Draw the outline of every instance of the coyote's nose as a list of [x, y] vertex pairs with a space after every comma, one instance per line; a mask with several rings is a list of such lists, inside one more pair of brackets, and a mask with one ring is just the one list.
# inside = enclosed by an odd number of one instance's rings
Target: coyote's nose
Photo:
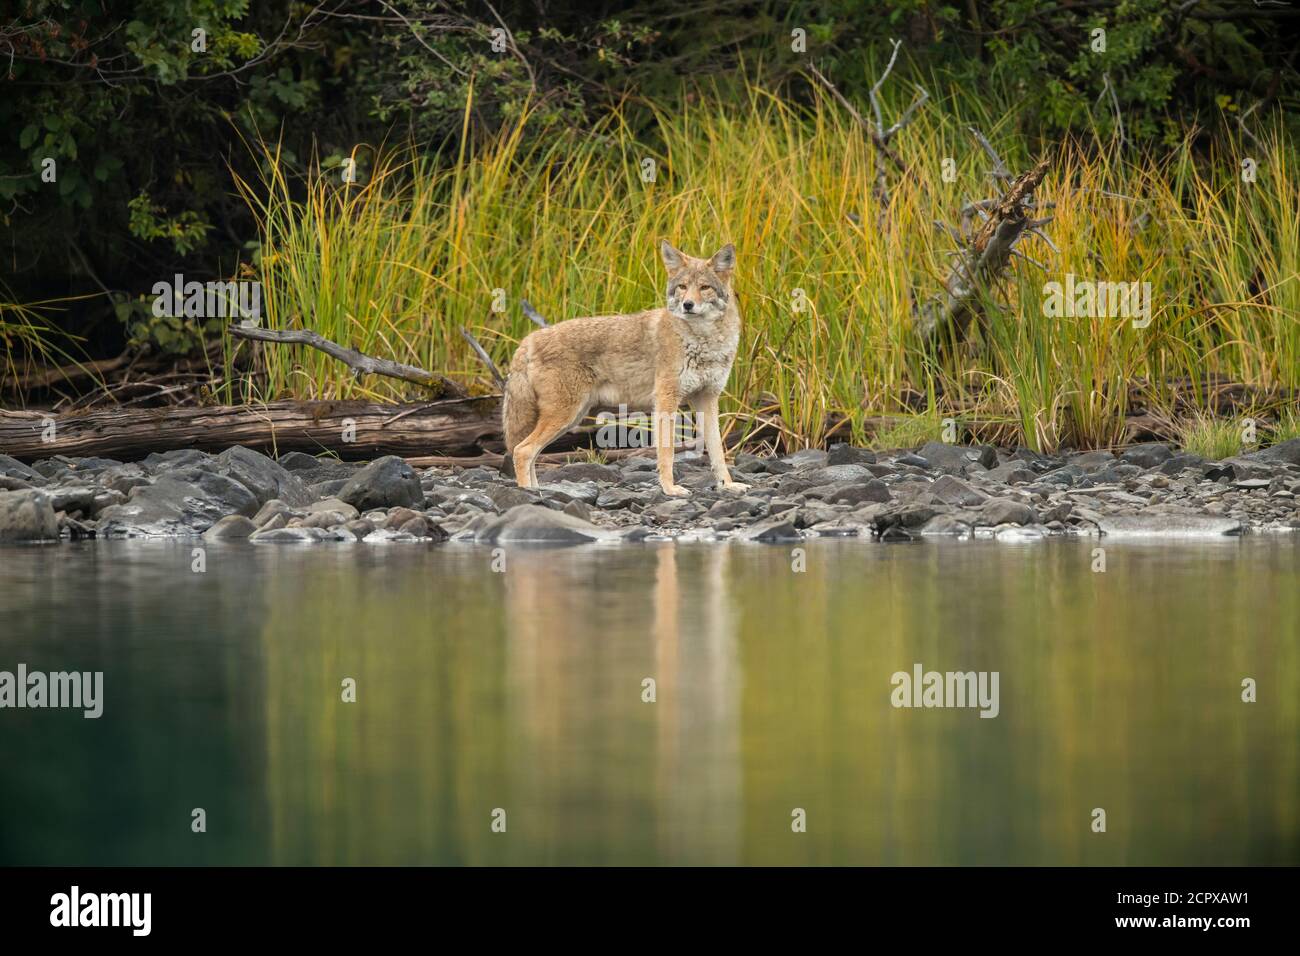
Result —
[[694, 304], [693, 301], [688, 300], [683, 303], [683, 307], [684, 311], [688, 312], [692, 312], [694, 308]]

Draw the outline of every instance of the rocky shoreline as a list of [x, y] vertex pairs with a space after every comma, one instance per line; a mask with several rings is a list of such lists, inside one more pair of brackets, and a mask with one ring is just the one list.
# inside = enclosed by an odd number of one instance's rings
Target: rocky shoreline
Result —
[[1047, 456], [1027, 450], [931, 443], [918, 449], [879, 453], [846, 445], [770, 459], [739, 452], [732, 477], [751, 486], [741, 493], [717, 491], [705, 459], [697, 452], [678, 453], [675, 474], [692, 495], [670, 499], [659, 488], [653, 457], [629, 457], [610, 464], [576, 462], [540, 470], [541, 489], [525, 491], [491, 467], [416, 469], [399, 457], [352, 463], [293, 452], [274, 459], [237, 445], [215, 456], [194, 450], [171, 451], [128, 463], [99, 458], [49, 458], [29, 466], [0, 453], [0, 541], [47, 541], [88, 538], [183, 537], [263, 543], [471, 541], [475, 543], [625, 541], [664, 538], [794, 541], [813, 536], [867, 536], [895, 542], [934, 536], [1019, 540], [1062, 535], [1226, 535], [1300, 529], [1300, 439], [1215, 462], [1160, 444]]

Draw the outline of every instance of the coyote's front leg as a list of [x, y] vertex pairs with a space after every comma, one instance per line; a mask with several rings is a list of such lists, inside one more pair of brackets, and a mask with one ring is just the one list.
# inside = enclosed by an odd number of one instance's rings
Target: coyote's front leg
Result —
[[676, 413], [680, 403], [680, 397], [674, 381], [662, 377], [655, 386], [654, 436], [657, 454], [658, 474], [663, 493], [673, 497], [683, 497], [689, 495], [689, 490], [674, 483], [673, 473]]
[[704, 394], [694, 404], [698, 424], [703, 436], [712, 471], [720, 487], [726, 490], [739, 492], [748, 490], [749, 485], [733, 481], [726, 466], [723, 446], [720, 432], [718, 394]]

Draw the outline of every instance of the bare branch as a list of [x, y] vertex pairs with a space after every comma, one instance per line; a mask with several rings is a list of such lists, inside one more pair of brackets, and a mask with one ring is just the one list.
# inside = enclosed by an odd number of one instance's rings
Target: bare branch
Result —
[[477, 340], [466, 328], [462, 326], [460, 332], [480, 360], [486, 365], [498, 387], [504, 392], [506, 380], [490, 356]]
[[521, 300], [521, 308], [527, 318], [535, 324], [544, 328], [548, 326], [547, 321], [525, 300]]
[[284, 344], [301, 344], [322, 351], [353, 369], [356, 374], [375, 374], [398, 379], [437, 390], [440, 397], [465, 397], [465, 391], [460, 385], [441, 375], [390, 360], [374, 358], [326, 339], [311, 330], [273, 330], [253, 326], [231, 325], [229, 331], [231, 335], [240, 338]]
[[1000, 156], [979, 129], [972, 125], [968, 127], [968, 131], [973, 135], [993, 163], [992, 175], [1000, 180], [1009, 181], [1014, 178], [1003, 162]]

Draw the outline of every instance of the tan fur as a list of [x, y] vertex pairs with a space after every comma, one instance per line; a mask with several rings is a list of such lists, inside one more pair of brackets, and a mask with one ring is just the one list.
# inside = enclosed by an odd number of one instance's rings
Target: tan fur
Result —
[[667, 306], [634, 314], [575, 318], [531, 333], [521, 343], [512, 361], [505, 391], [503, 423], [507, 452], [513, 459], [516, 481], [522, 487], [537, 487], [536, 459], [545, 447], [584, 418], [593, 407], [626, 405], [631, 410], [653, 409], [660, 484], [666, 494], [683, 497], [689, 491], [673, 482], [672, 420], [683, 401], [692, 404], [715, 477], [724, 488], [742, 491], [749, 486], [732, 482], [725, 463], [718, 419], [718, 399], [728, 378], [739, 340], [740, 316], [731, 286], [735, 250], [729, 244], [707, 261], [684, 256], [664, 240], [659, 248], [668, 271]]

